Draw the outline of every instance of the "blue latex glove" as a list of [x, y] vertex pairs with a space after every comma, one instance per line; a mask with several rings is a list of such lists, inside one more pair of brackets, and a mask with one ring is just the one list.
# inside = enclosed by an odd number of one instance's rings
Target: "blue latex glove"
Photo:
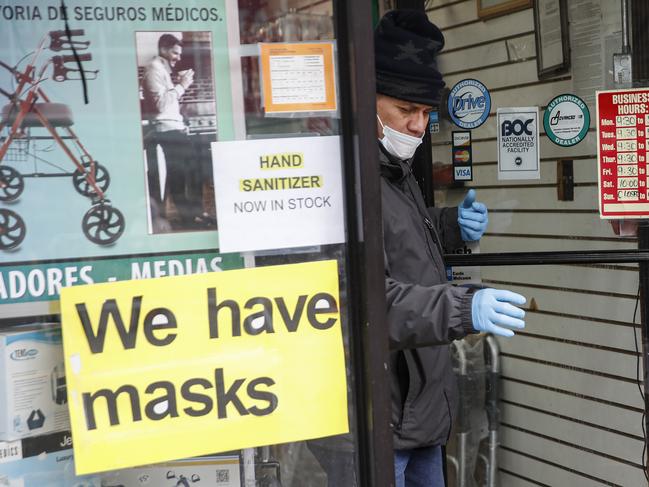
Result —
[[470, 189], [467, 193], [463, 201], [458, 208], [458, 223], [460, 227], [461, 236], [464, 241], [476, 241], [480, 239], [486, 230], [488, 223], [488, 214], [486, 205], [475, 201], [476, 193], [474, 189]]
[[505, 290], [488, 288], [477, 291], [474, 295], [472, 301], [472, 313], [473, 327], [478, 331], [487, 332], [505, 337], [512, 337], [515, 333], [509, 328], [520, 329], [524, 328], [525, 324], [523, 320], [525, 313], [523, 310], [510, 304], [522, 305], [527, 301], [524, 296]]

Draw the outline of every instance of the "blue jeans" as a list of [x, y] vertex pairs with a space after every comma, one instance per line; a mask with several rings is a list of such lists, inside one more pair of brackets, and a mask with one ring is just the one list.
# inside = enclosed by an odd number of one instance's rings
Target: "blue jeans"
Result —
[[395, 450], [395, 467], [396, 487], [444, 487], [444, 483], [442, 453], [440, 446], [434, 446], [423, 448], [404, 450]]

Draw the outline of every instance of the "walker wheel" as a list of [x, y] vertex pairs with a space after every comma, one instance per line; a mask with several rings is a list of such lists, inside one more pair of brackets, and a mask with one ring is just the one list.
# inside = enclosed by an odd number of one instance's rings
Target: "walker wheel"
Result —
[[0, 250], [9, 250], [19, 246], [24, 239], [26, 232], [26, 227], [24, 221], [18, 214], [13, 211], [2, 208], [0, 208]]
[[[72, 174], [72, 181], [75, 188], [80, 194], [87, 197], [95, 194], [95, 190], [89, 182], [88, 178], [91, 176], [91, 167], [93, 163], [90, 161], [86, 161], [82, 163], [84, 169], [83, 172], [78, 169]], [[106, 191], [110, 183], [110, 179], [109, 174], [105, 167], [95, 161], [94, 164], [94, 178], [96, 186], [103, 192]]]
[[18, 171], [11, 167], [4, 165], [0, 165], [0, 201], [12, 201], [18, 198], [24, 189], [24, 180], [22, 175]]
[[117, 241], [122, 234], [125, 228], [125, 220], [123, 214], [118, 210], [105, 202], [100, 202], [89, 209], [84, 216], [82, 220], [82, 227], [84, 235], [92, 242], [99, 245], [109, 245]]

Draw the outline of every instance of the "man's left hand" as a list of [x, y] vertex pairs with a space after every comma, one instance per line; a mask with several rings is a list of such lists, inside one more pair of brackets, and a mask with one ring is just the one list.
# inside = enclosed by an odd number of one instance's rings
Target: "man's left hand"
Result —
[[470, 189], [467, 193], [463, 201], [458, 208], [458, 223], [460, 227], [461, 236], [464, 241], [476, 241], [480, 239], [486, 230], [488, 223], [488, 212], [485, 204], [475, 201], [476, 193], [474, 189]]

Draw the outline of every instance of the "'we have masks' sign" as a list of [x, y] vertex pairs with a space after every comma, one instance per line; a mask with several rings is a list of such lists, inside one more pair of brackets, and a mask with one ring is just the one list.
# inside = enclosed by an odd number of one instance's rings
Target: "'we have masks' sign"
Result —
[[310, 263], [64, 288], [61, 301], [66, 372], [77, 474], [83, 474], [257, 446], [339, 434], [348, 432], [346, 385], [340, 313], [337, 264], [334, 260]]

